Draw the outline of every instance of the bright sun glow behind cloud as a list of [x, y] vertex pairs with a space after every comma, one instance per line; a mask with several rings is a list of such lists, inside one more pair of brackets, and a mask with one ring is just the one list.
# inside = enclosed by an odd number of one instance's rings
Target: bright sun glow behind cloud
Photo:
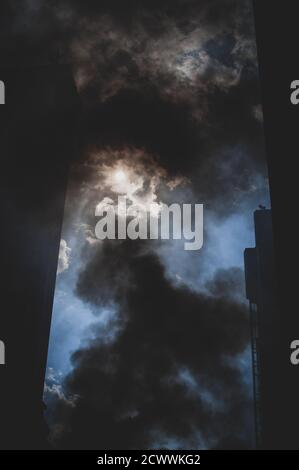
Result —
[[[157, 196], [156, 177], [141, 175], [132, 167], [122, 162], [117, 162], [117, 164], [111, 167], [107, 166], [101, 169], [101, 175], [103, 178], [103, 185], [108, 188], [113, 193], [117, 196], [121, 195], [126, 197], [129, 204], [132, 204], [136, 209], [136, 211], [149, 211], [153, 216], [158, 217], [161, 210], [161, 202], [157, 202]], [[105, 198], [98, 204], [101, 205], [107, 202], [107, 198]], [[109, 197], [109, 205], [113, 201]]]
[[128, 178], [126, 172], [120, 168], [113, 173], [113, 179], [115, 179], [115, 181], [119, 183], [127, 181]]

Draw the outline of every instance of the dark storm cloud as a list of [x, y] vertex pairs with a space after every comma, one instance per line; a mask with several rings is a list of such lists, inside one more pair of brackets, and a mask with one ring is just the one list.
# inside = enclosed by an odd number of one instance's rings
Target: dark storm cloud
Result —
[[[174, 289], [165, 278], [163, 270], [156, 256], [142, 255], [141, 247], [137, 248], [135, 242], [125, 242], [117, 247], [111, 242], [104, 245], [85, 267], [78, 279], [77, 292], [83, 300], [97, 304], [109, 303], [109, 286], [111, 299], [117, 299], [124, 326], [113, 343], [105, 344], [96, 338], [86, 347], [76, 352], [72, 358], [74, 370], [68, 377], [65, 384], [66, 395], [77, 397], [75, 406], [68, 406], [65, 399], [58, 401], [54, 413], [63, 424], [56, 439], [56, 445], [63, 448], [145, 448], [153, 446], [163, 446], [163, 439], [171, 438], [173, 443], [178, 447], [193, 443], [196, 448], [214, 447], [223, 439], [232, 440], [236, 446], [246, 446], [246, 414], [250, 409], [250, 400], [238, 372], [225, 363], [224, 356], [233, 356], [243, 351], [248, 341], [247, 311], [241, 306], [229, 300], [210, 298], [192, 293], [187, 289]], [[125, 278], [119, 278], [127, 269], [130, 274], [130, 282]], [[225, 288], [222, 284], [222, 295]]]
[[16, 39], [19, 52], [21, 46], [28, 47], [27, 56], [21, 53], [18, 59], [30, 61], [36, 51], [38, 60], [40, 50], [46, 50], [55, 62], [55, 48], [57, 60], [76, 63], [76, 79], [80, 90], [88, 93], [92, 91], [101, 101], [125, 88], [142, 88], [144, 81], [152, 83], [163, 95], [176, 101], [184, 99], [201, 107], [195, 111], [197, 116], [204, 113], [206, 91], [215, 88], [227, 89], [239, 82], [239, 76], [244, 67], [255, 63], [255, 47], [253, 39], [251, 8], [249, 1], [238, 2], [234, 0], [200, 1], [177, 0], [173, 1], [107, 1], [93, 2], [71, 1], [47, 2], [40, 0], [26, 0], [17, 9], [13, 2], [8, 2], [12, 27], [12, 42]]
[[[122, 7], [127, 6], [126, 11], [132, 10], [131, 14], [118, 17], [114, 10], [113, 5], [100, 3], [97, 8], [92, 9], [83, 7], [80, 15], [73, 13], [78, 21], [71, 20], [70, 49], [70, 54], [76, 66], [76, 81], [83, 96], [88, 100], [92, 94], [90, 102], [103, 101], [116, 94], [123, 89], [143, 89], [145, 83], [154, 86], [161, 96], [176, 103], [181, 101], [189, 103], [193, 109], [193, 116], [202, 120], [206, 115], [208, 103], [207, 97], [219, 89], [225, 91], [238, 84], [243, 69], [249, 67], [255, 68], [255, 47], [252, 38], [252, 24], [247, 2], [174, 2], [158, 5], [139, 2], [137, 7], [130, 2], [124, 2]], [[116, 12], [122, 10], [117, 1]], [[156, 31], [149, 30], [148, 25], [155, 27]]]
[[193, 121], [190, 115], [190, 108], [186, 104], [175, 105], [162, 99], [153, 87], [144, 85], [143, 90], [138, 92], [127, 90], [121, 91], [115, 96], [111, 98], [100, 107], [93, 111], [89, 111], [86, 123], [86, 131], [87, 139], [103, 147], [112, 143], [112, 147], [118, 148], [134, 146], [145, 149], [150, 153], [157, 156], [161, 164], [173, 173], [186, 173], [186, 169], [190, 171], [196, 157], [196, 150], [200, 148], [200, 131]]
[[[132, 145], [143, 148], [159, 156], [161, 163], [171, 172], [182, 172], [192, 176], [197, 187], [201, 172], [205, 173], [205, 179], [201, 179], [202, 195], [205, 199], [210, 191], [203, 184], [208, 181], [210, 189], [218, 185], [214, 193], [230, 196], [231, 192], [218, 178], [215, 160], [225, 145], [228, 153], [233, 152], [232, 147], [241, 146], [244, 154], [243, 165], [254, 165], [249, 160], [256, 161], [258, 171], [265, 173], [261, 126], [251, 110], [259, 104], [259, 91], [257, 81], [256, 55], [250, 2], [230, 0], [198, 1], [190, 0], [138, 1], [67, 1], [47, 3], [41, 0], [26, 0], [20, 9], [10, 2], [10, 14], [14, 18], [12, 39], [19, 38], [17, 45], [20, 50], [20, 42], [33, 47], [32, 55], [36, 48], [43, 50], [47, 42], [52, 60], [65, 61], [74, 64], [76, 82], [82, 98], [87, 106], [87, 124], [84, 130], [86, 138], [100, 141], [100, 145], [128, 146]], [[250, 187], [243, 174], [256, 168], [242, 168], [237, 187]], [[238, 175], [239, 167], [233, 174]]]
[[[190, 178], [198, 198], [207, 204], [223, 206], [224, 213], [236, 203], [236, 193], [250, 192], [257, 172], [266, 177], [262, 128], [253, 111], [260, 101], [257, 74], [256, 55], [250, 2], [222, 1], [207, 2], [181, 1], [157, 2], [104, 2], [85, 5], [80, 2], [72, 2], [72, 15], [65, 14], [65, 23], [69, 28], [69, 53], [74, 64], [77, 85], [86, 108], [86, 125], [83, 133], [88, 144], [92, 142], [100, 147], [110, 146], [114, 149], [135, 147], [144, 149], [158, 158], [160, 164], [171, 174], [182, 174]], [[218, 169], [225, 164], [229, 171]], [[157, 29], [151, 32], [149, 25]]]
[[[163, 168], [170, 178], [183, 176], [189, 179], [194, 201], [204, 203], [211, 211], [215, 210], [224, 217], [238, 209], [244, 211], [244, 200], [247, 196], [250, 203], [258, 190], [258, 186], [263, 184], [267, 176], [263, 147], [261, 130], [249, 106], [245, 104], [246, 91], [235, 100], [239, 105], [240, 116], [244, 116], [242, 123], [238, 122], [237, 109], [232, 110], [229, 98], [225, 98], [225, 108], [229, 116], [216, 117], [213, 125], [195, 122], [192, 118], [189, 104], [174, 104], [161, 98], [149, 85], [140, 92], [123, 90], [96, 109], [89, 109], [86, 116], [83, 134], [88, 149], [83, 156], [85, 162], [89, 153], [107, 152], [107, 164], [112, 159], [113, 153], [117, 154], [121, 151], [126, 151], [126, 161], [135, 164], [133, 157], [136, 148], [153, 157], [157, 165], [154, 169]], [[230, 121], [230, 109], [235, 116], [235, 135], [233, 131], [234, 120]], [[85, 165], [86, 178], [91, 177]], [[210, 106], [217, 106], [211, 99]]]

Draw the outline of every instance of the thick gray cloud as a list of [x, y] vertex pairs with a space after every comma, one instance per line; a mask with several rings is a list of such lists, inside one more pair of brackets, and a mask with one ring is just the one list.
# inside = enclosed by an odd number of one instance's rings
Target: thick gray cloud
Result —
[[225, 356], [235, 356], [246, 348], [249, 332], [246, 308], [229, 299], [230, 283], [216, 282], [214, 287], [220, 297], [210, 297], [197, 294], [185, 288], [175, 288], [165, 278], [162, 266], [154, 255], [142, 255], [142, 246], [136, 249], [136, 242], [124, 242], [116, 247], [114, 241], [99, 248], [78, 278], [77, 293], [84, 300], [99, 306], [117, 300], [122, 329], [112, 343], [105, 343], [94, 327], [94, 339], [84, 348], [77, 351], [72, 358], [74, 369], [66, 379], [64, 386], [67, 396], [77, 396], [75, 406], [70, 407], [64, 400], [59, 400], [55, 412], [59, 415], [56, 424], [62, 421], [63, 428], [55, 443], [64, 448], [147, 448], [153, 446], [163, 447], [163, 435], [179, 446], [181, 442], [194, 443], [201, 448], [219, 445], [222, 439], [230, 440], [236, 447], [249, 446], [248, 435], [251, 431], [247, 416], [251, 411], [250, 394], [238, 370], [225, 361]]

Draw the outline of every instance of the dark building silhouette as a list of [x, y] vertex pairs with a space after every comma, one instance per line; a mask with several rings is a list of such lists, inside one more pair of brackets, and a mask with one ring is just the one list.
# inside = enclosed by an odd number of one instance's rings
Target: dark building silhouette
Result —
[[0, 69], [0, 77], [6, 85], [6, 104], [0, 107], [0, 147], [1, 161], [0, 184], [1, 189], [0, 206], [2, 221], [0, 235], [0, 255], [2, 276], [0, 330], [0, 336], [6, 347], [6, 365], [0, 367], [0, 449], [34, 449], [45, 448], [47, 429], [43, 416], [44, 406], [42, 400], [50, 325], [66, 185], [69, 165], [76, 152], [74, 141], [77, 105], [77, 96], [70, 68], [62, 65], [30, 66], [15, 66], [11, 64]]
[[275, 278], [275, 267], [271, 210], [261, 209], [254, 212], [254, 219], [256, 247], [246, 249], [244, 254], [245, 262], [246, 296], [249, 301], [252, 342], [252, 360], [255, 406], [256, 433], [257, 447], [267, 449], [280, 448], [280, 435], [281, 430], [278, 426], [280, 409], [279, 405], [280, 401], [280, 356], [279, 319], [277, 299], [277, 290]]

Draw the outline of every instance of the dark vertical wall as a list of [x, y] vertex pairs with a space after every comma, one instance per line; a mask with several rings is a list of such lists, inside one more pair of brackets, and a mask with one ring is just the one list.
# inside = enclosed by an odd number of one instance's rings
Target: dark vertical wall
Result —
[[[299, 108], [290, 104], [290, 82], [299, 78], [299, 63], [296, 50], [299, 37], [298, 21], [299, 15], [299, 2], [270, 2], [263, 0], [255, 0], [254, 5], [264, 113], [266, 142], [270, 179], [273, 212], [274, 244], [276, 251], [278, 274], [278, 295], [282, 320], [279, 333], [280, 342], [279, 351], [273, 351], [272, 357], [273, 369], [278, 379], [276, 387], [281, 387], [279, 402], [272, 417], [273, 432], [278, 432], [279, 448], [299, 449], [298, 425], [299, 419], [299, 368], [290, 364], [290, 341], [299, 338], [298, 289], [297, 273], [298, 259], [297, 215], [298, 211], [298, 136]], [[273, 395], [277, 395], [277, 390], [273, 390]], [[272, 400], [270, 393], [268, 400]]]
[[0, 107], [1, 195], [0, 199], [2, 223], [1, 228], [0, 254], [2, 275], [1, 294], [0, 336], [6, 345], [6, 365], [0, 368], [0, 449], [37, 448], [44, 445], [44, 425], [42, 419], [42, 392], [57, 262], [65, 192], [69, 162], [74, 157], [76, 150], [73, 144], [77, 100], [71, 73], [67, 66], [35, 67], [0, 70], [1, 79], [6, 83], [6, 104]]

